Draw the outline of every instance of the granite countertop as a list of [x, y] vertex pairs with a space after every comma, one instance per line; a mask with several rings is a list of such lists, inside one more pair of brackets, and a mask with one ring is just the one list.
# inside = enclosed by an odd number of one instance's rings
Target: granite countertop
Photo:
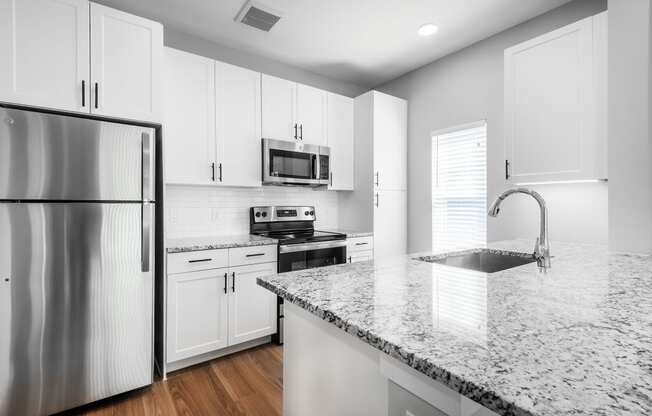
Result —
[[[555, 416], [562, 415], [652, 415], [652, 256], [607, 254], [606, 247], [552, 242], [552, 269], [541, 275], [533, 263], [500, 272], [489, 274], [418, 261], [411, 255], [281, 274], [257, 279], [259, 284], [313, 314], [501, 415]], [[490, 248], [532, 252], [533, 241], [517, 240], [490, 244]]]
[[371, 231], [363, 231], [347, 229], [338, 229], [328, 228], [321, 231], [331, 232], [334, 232], [344, 234], [346, 234], [347, 238], [351, 238], [366, 237], [373, 236], [373, 232]]
[[176, 253], [206, 250], [256, 246], [271, 245], [277, 244], [279, 240], [260, 236], [245, 234], [247, 235], [224, 236], [210, 236], [168, 239], [167, 242], [167, 253]]

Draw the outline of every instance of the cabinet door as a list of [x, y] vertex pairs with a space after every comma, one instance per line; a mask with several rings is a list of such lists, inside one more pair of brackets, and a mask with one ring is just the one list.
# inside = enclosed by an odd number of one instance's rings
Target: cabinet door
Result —
[[515, 183], [566, 180], [597, 179], [604, 161], [596, 134], [596, 104], [593, 39], [593, 18], [588, 18], [505, 50], [505, 132], [506, 158], [509, 162], [509, 180]]
[[213, 60], [166, 47], [164, 54], [163, 81], [163, 138], [165, 142], [166, 183], [205, 184], [213, 183], [213, 166], [215, 162], [216, 145], [215, 132], [215, 78], [214, 74], [215, 64]]
[[91, 2], [91, 41], [92, 113], [101, 115], [147, 121], [160, 121], [160, 102], [161, 66], [163, 47], [163, 27], [158, 23], [97, 4]]
[[374, 258], [383, 258], [394, 255], [405, 254], [407, 250], [407, 208], [406, 191], [386, 190], [376, 190], [374, 194], [374, 248], [373, 252]]
[[239, 186], [261, 186], [261, 74], [250, 70], [222, 63], [216, 62], [216, 120], [219, 172], [220, 182], [226, 185]]
[[262, 74], [262, 137], [285, 140], [291, 140], [295, 139], [295, 131], [296, 83], [267, 75]]
[[348, 258], [349, 262], [350, 263], [354, 263], [366, 261], [373, 259], [373, 252], [371, 251], [362, 251], [360, 252], [355, 252], [350, 254]]
[[329, 189], [336, 190], [354, 190], [354, 100], [350, 98], [335, 94], [328, 94], [328, 109], [327, 114], [328, 126], [327, 131], [328, 145], [331, 151], [331, 177]]
[[299, 137], [303, 143], [325, 146], [327, 142], [326, 133], [326, 117], [327, 93], [322, 90], [301, 84], [297, 84], [297, 95], [296, 120], [299, 125]]
[[277, 263], [266, 263], [253, 265], [230, 268], [231, 287], [229, 289], [229, 345], [237, 344], [276, 333], [276, 295], [257, 285], [256, 278], [263, 276], [268, 276], [277, 272]]
[[378, 183], [375, 188], [387, 190], [407, 190], [407, 102], [402, 99], [374, 91], [373, 112], [373, 143], [374, 165], [374, 183]]
[[225, 292], [227, 269], [210, 270], [172, 275], [168, 275], [167, 326], [167, 361], [172, 362], [222, 348], [227, 346], [228, 326], [228, 296]]
[[[0, 0], [0, 101], [67, 110], [89, 112], [89, 3], [85, 0]], [[86, 88], [82, 89], [82, 82]]]

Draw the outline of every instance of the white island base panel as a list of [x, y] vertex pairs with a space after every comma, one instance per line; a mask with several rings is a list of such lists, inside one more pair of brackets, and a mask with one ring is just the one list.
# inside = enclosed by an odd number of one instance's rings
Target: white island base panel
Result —
[[284, 371], [284, 388], [283, 407], [285, 416], [309, 415], [314, 416], [380, 416], [498, 416], [495, 413], [366, 344], [331, 324], [290, 303], [285, 303]]

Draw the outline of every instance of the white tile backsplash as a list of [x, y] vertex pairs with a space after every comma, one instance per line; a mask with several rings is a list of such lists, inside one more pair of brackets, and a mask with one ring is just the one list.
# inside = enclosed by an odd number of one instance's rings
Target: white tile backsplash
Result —
[[315, 206], [317, 216], [316, 227], [321, 229], [338, 228], [338, 199], [337, 192], [324, 190], [313, 190], [309, 188], [284, 187], [240, 188], [223, 188], [183, 186], [168, 185], [166, 189], [166, 238], [176, 238], [214, 235], [223, 236], [249, 233], [249, 208], [253, 206], [268, 205], [304, 205]]

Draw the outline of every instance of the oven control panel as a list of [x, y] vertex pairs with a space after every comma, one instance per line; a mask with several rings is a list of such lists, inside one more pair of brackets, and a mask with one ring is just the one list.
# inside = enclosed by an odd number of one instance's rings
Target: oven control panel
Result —
[[316, 219], [315, 208], [311, 206], [265, 206], [261, 207], [251, 207], [251, 218], [253, 223], [292, 221], [313, 221]]

